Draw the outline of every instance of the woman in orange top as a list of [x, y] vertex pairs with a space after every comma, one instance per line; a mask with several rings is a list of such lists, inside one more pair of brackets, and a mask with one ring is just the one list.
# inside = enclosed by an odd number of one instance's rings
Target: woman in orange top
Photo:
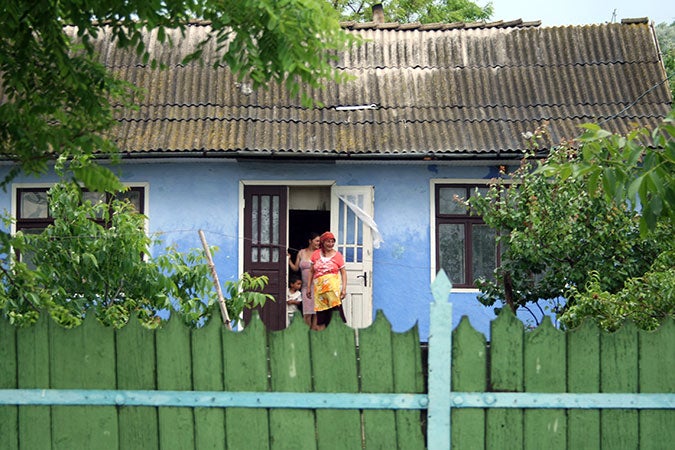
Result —
[[343, 255], [335, 249], [335, 236], [329, 230], [320, 236], [320, 248], [311, 255], [314, 299], [316, 314], [316, 330], [322, 330], [329, 324], [334, 311], [338, 311], [343, 321], [347, 322], [342, 307], [342, 302], [346, 295], [346, 289], [347, 279]]

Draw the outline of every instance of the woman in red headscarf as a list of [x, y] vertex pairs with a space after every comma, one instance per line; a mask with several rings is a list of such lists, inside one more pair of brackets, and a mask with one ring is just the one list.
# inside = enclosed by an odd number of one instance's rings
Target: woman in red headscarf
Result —
[[314, 291], [314, 301], [316, 313], [316, 329], [320, 330], [325, 328], [331, 320], [334, 311], [338, 311], [343, 321], [347, 322], [342, 307], [342, 302], [346, 295], [346, 285], [347, 281], [344, 258], [342, 254], [335, 249], [335, 237], [332, 232], [327, 231], [320, 236], [320, 248], [311, 255], [312, 269], [312, 276]]

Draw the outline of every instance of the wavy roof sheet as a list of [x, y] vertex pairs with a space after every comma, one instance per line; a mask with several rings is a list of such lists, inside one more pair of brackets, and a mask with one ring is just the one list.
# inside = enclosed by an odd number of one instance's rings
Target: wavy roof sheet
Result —
[[[208, 23], [192, 23], [183, 37], [175, 33], [175, 48], [159, 45], [153, 33], [148, 36], [149, 49], [169, 66], [166, 70], [155, 70], [141, 63], [133, 51], [119, 50], [106, 39], [99, 40], [101, 57], [108, 67], [147, 92], [138, 110], [118, 109], [115, 136], [122, 151], [134, 154], [213, 152], [224, 155], [317, 157], [416, 158], [432, 156], [439, 158], [495, 156], [520, 153], [527, 146], [523, 135], [546, 123], [553, 143], [578, 136], [581, 123], [598, 122], [612, 132], [626, 133], [636, 124], [654, 127], [671, 109], [669, 89], [652, 26], [644, 19], [611, 24], [539, 28], [538, 23], [500, 22], [489, 24], [343, 24], [346, 29], [365, 38], [366, 42], [340, 55], [338, 66], [356, 79], [344, 84], [326, 84], [325, 89], [308, 92], [325, 107], [305, 109], [280, 86], [252, 91], [247, 83], [240, 84], [227, 68], [195, 64], [183, 65], [181, 61], [209, 31]], [[366, 104], [368, 109], [351, 109]]]

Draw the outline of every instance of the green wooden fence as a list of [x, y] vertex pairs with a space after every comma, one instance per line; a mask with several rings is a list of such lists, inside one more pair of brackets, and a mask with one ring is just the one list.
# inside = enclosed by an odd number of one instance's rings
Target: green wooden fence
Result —
[[0, 321], [0, 433], [3, 449], [212, 449], [379, 449], [455, 448], [527, 449], [667, 449], [675, 440], [675, 325], [671, 319], [654, 332], [638, 331], [631, 323], [615, 333], [603, 333], [590, 324], [564, 334], [547, 322], [530, 332], [508, 311], [492, 323], [490, 346], [465, 318], [451, 333], [451, 305], [433, 303], [429, 351], [428, 392], [417, 330], [395, 334], [381, 313], [371, 327], [356, 332], [336, 320], [326, 331], [312, 332], [298, 319], [286, 331], [268, 332], [257, 319], [242, 333], [228, 331], [215, 321], [194, 331], [173, 320], [158, 331], [145, 330], [135, 319], [119, 331], [101, 326], [91, 316], [77, 329], [65, 330], [44, 317], [31, 328], [18, 329]]

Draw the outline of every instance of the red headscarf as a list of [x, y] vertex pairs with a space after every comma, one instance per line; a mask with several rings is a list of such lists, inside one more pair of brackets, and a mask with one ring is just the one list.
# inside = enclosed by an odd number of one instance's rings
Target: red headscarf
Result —
[[331, 239], [335, 240], [335, 238], [334, 234], [329, 231], [325, 231], [320, 237], [320, 242], [323, 244], [324, 241]]

